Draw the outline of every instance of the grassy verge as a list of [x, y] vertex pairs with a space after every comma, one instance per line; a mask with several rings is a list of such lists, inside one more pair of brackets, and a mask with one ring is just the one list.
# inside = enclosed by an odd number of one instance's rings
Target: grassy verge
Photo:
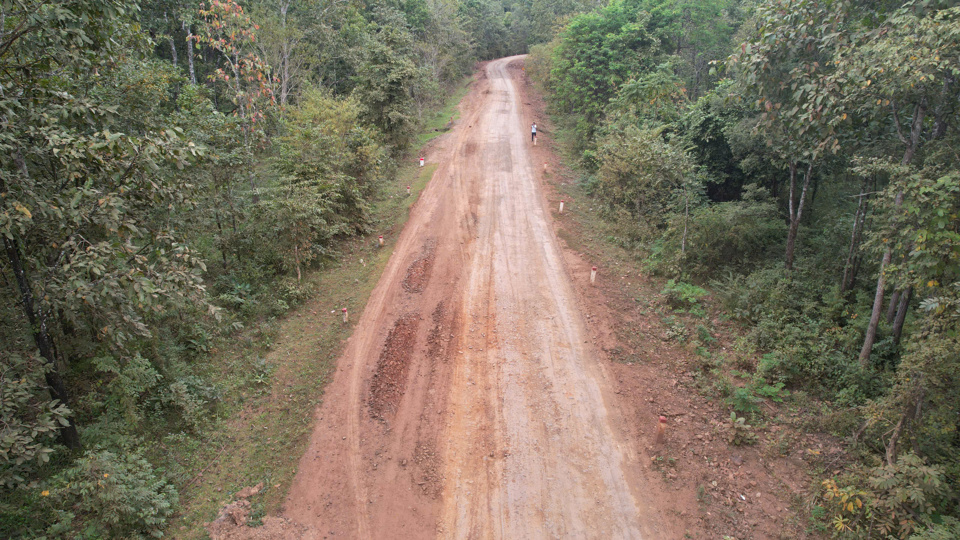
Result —
[[[306, 276], [299, 289], [308, 293], [286, 316], [259, 321], [219, 342], [210, 352], [206, 377], [216, 382], [221, 391], [216, 418], [194, 431], [166, 435], [154, 448], [153, 462], [162, 463], [180, 491], [180, 512], [168, 531], [176, 538], [208, 538], [203, 525], [215, 518], [219, 509], [231, 501], [233, 494], [245, 487], [263, 483], [264, 490], [252, 499], [251, 525], [256, 525], [263, 515], [278, 510], [291, 483], [313, 427], [314, 414], [345, 343], [387, 263], [396, 240], [409, 215], [409, 209], [436, 169], [436, 165], [420, 168], [412, 164], [402, 168], [373, 210], [374, 233], [349, 240], [342, 246], [336, 262]], [[346, 307], [351, 315], [350, 323], [343, 323], [341, 309]], [[453, 95], [447, 109], [454, 107], [462, 94]], [[383, 233], [386, 247], [380, 248], [376, 238]], [[411, 185], [412, 195], [406, 194], [406, 186]]]
[[459, 118], [459, 112], [457, 105], [469, 91], [469, 85], [473, 77], [465, 77], [455, 88], [449, 97], [446, 105], [427, 118], [424, 129], [417, 137], [417, 144], [422, 145], [439, 136], [450, 129], [450, 124]]

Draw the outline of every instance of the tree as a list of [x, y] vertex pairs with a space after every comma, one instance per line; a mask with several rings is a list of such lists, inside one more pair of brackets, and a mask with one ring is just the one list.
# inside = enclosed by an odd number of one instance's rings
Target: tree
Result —
[[682, 74], [685, 79], [690, 98], [695, 101], [702, 93], [702, 88], [708, 82], [709, 63], [726, 55], [730, 37], [736, 29], [735, 18], [731, 16], [738, 3], [731, 0], [646, 0], [642, 5], [650, 14], [648, 25], [649, 30], [660, 39], [663, 51], [684, 60], [675, 64], [675, 73]]
[[[200, 149], [183, 141], [176, 130], [151, 130], [135, 135], [111, 131], [109, 122], [119, 112], [115, 105], [98, 101], [96, 83], [127, 60], [131, 46], [137, 47], [130, 18], [134, 12], [124, 2], [107, 0], [56, 3], [36, 2], [18, 4], [6, 16], [0, 51], [0, 231], [4, 255], [2, 271], [22, 311], [23, 322], [31, 335], [53, 400], [69, 406], [70, 394], [58, 367], [65, 362], [64, 334], [83, 334], [110, 347], [122, 349], [137, 335], [150, 335], [145, 319], [150, 313], [203, 295], [199, 276], [204, 266], [158, 217], [157, 207], [170, 210], [189, 203], [189, 184], [161, 177], [165, 166], [183, 167]], [[75, 427], [70, 423], [60, 429], [61, 442], [72, 448], [81, 444]]]
[[602, 121], [608, 101], [615, 96], [621, 85], [656, 65], [653, 58], [657, 51], [657, 42], [646, 30], [647, 14], [640, 11], [636, 5], [624, 0], [616, 0], [598, 11], [575, 16], [560, 34], [558, 44], [553, 50], [552, 67], [550, 75], [552, 106], [560, 113], [579, 116], [578, 137], [581, 146], [592, 138], [597, 125]]
[[824, 155], [840, 149], [835, 128], [848, 117], [840, 108], [844, 74], [830, 65], [832, 51], [844, 40], [845, 13], [831, 0], [775, 0], [760, 6], [756, 14], [758, 29], [753, 40], [741, 44], [740, 51], [728, 58], [727, 65], [747, 94], [756, 99], [752, 102], [762, 115], [757, 127], [789, 173], [788, 207], [789, 229], [786, 246], [785, 267], [790, 271], [793, 267], [796, 242], [809, 187], [819, 162]]
[[[925, 146], [944, 137], [956, 121], [957, 99], [960, 94], [958, 59], [960, 55], [960, 8], [926, 9], [911, 3], [892, 13], [890, 17], [874, 27], [866, 27], [838, 55], [835, 64], [848, 75], [850, 83], [846, 89], [850, 109], [870, 124], [882, 127], [885, 131], [867, 151], [880, 158], [876, 163], [885, 164], [882, 171], [894, 186], [907, 181], [916, 173], [918, 160], [923, 161]], [[883, 309], [888, 267], [894, 260], [895, 243], [887, 241], [884, 246], [871, 316], [859, 357], [861, 364], [866, 365], [869, 360]], [[898, 188], [889, 217], [897, 216], [904, 203], [904, 192]], [[900, 334], [908, 302], [902, 302], [895, 319], [895, 334]], [[900, 253], [904, 255], [911, 250], [911, 245], [900, 245]]]
[[361, 58], [354, 80], [355, 85], [352, 94], [364, 108], [363, 118], [384, 133], [395, 150], [404, 150], [411, 141], [418, 117], [412, 89], [419, 86], [419, 81], [424, 75], [423, 70], [418, 67], [414, 60], [415, 51], [413, 38], [401, 14], [394, 10], [382, 8], [376, 12], [376, 22], [371, 23], [371, 32], [366, 38], [361, 53]]
[[333, 238], [367, 230], [367, 200], [377, 185], [381, 171], [380, 164], [385, 157], [383, 148], [375, 141], [375, 133], [360, 124], [361, 108], [354, 99], [338, 100], [321, 90], [308, 89], [298, 106], [289, 110], [285, 122], [288, 134], [280, 139], [279, 168], [285, 175], [264, 201], [263, 206], [281, 249], [300, 280], [303, 266], [318, 258], [330, 255]]
[[269, 66], [256, 53], [254, 45], [257, 41], [256, 32], [260, 27], [252, 21], [239, 4], [232, 0], [213, 0], [210, 5], [201, 7], [200, 14], [203, 19], [200, 30], [194, 38], [200, 45], [211, 48], [219, 53], [223, 65], [210, 76], [211, 81], [224, 83], [229, 90], [231, 100], [236, 106], [235, 113], [241, 120], [244, 132], [252, 131], [256, 123], [263, 118], [264, 104], [275, 102]]

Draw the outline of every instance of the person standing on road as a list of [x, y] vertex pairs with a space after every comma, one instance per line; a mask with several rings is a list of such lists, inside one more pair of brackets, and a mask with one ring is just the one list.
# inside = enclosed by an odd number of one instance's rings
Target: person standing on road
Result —
[[531, 127], [531, 142], [536, 142], [537, 130], [537, 126], [535, 122], [534, 122]]

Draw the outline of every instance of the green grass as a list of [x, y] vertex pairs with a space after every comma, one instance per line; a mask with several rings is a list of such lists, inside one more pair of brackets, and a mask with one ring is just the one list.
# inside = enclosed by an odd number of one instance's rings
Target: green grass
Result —
[[[233, 500], [232, 495], [244, 487], [265, 484], [262, 493], [250, 499], [259, 520], [262, 515], [277, 512], [285, 497], [313, 429], [315, 409], [322, 400], [325, 385], [330, 381], [341, 352], [382, 273], [414, 203], [436, 169], [436, 164], [421, 168], [412, 163], [399, 169], [397, 177], [373, 206], [374, 233], [351, 239], [340, 246], [337, 261], [306, 275], [303, 285], [312, 293], [308, 300], [279, 319], [260, 320], [217, 344], [207, 362], [207, 377], [217, 382], [223, 393], [215, 418], [196, 433], [167, 434], [153, 449], [153, 461], [165, 469], [180, 492], [180, 511], [168, 530], [171, 537], [191, 539], [208, 538], [203, 524], [214, 520], [220, 508]], [[448, 114], [467, 91], [464, 85], [437, 118]], [[346, 306], [351, 314], [350, 323], [343, 323], [340, 309]], [[380, 249], [376, 238], [383, 233], [386, 245]], [[406, 194], [406, 186], [411, 185], [412, 195]]]

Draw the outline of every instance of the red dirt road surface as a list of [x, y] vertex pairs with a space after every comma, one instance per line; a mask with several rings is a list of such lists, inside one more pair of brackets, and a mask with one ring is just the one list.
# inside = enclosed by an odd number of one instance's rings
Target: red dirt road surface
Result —
[[489, 62], [463, 104], [462, 121], [426, 158], [440, 165], [416, 204], [385, 271], [355, 329], [317, 416], [316, 427], [284, 507], [283, 516], [319, 532], [319, 537], [392, 539], [445, 538], [663, 538], [642, 472], [641, 457], [617, 408], [610, 381], [592, 341], [553, 228], [531, 155], [529, 127], [513, 76], [520, 71], [507, 68], [517, 57]]

